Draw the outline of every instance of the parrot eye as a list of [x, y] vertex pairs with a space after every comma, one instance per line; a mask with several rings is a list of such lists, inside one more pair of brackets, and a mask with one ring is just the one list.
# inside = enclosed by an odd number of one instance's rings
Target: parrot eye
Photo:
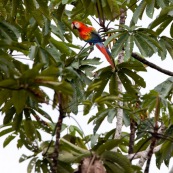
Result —
[[79, 23], [78, 22], [74, 22], [74, 28], [78, 29], [79, 27]]

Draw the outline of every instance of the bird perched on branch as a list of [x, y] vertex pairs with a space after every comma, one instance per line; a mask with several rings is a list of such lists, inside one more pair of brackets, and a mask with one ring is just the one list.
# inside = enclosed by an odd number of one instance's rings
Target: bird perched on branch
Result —
[[90, 27], [89, 27], [83, 23], [78, 21], [73, 21], [71, 25], [72, 27], [72, 29], [77, 29], [79, 33], [80, 38], [86, 42], [90, 44], [92, 44], [96, 45], [97, 48], [103, 53], [107, 60], [110, 64], [113, 69], [115, 69], [115, 65], [112, 59], [111, 60], [111, 55], [108, 49], [104, 46], [103, 41], [101, 37], [95, 29], [96, 28]]

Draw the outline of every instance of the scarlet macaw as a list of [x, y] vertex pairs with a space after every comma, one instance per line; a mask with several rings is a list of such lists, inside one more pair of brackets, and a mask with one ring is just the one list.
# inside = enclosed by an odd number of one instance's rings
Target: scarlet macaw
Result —
[[96, 28], [90, 27], [89, 27], [83, 23], [78, 21], [73, 21], [71, 25], [72, 27], [72, 29], [77, 29], [79, 33], [80, 38], [90, 44], [92, 44], [96, 45], [97, 48], [103, 53], [107, 60], [109, 62], [113, 69], [115, 68], [114, 62], [112, 60], [110, 56], [111, 56], [111, 55], [108, 49], [104, 46], [103, 41], [99, 34], [98, 33], [95, 29]]

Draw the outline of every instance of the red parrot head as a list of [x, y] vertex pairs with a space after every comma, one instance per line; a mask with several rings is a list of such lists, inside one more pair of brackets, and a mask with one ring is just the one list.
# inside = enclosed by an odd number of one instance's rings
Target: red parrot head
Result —
[[71, 25], [72, 29], [75, 29], [80, 30], [80, 28], [85, 27], [87, 26], [81, 22], [77, 21], [73, 21]]

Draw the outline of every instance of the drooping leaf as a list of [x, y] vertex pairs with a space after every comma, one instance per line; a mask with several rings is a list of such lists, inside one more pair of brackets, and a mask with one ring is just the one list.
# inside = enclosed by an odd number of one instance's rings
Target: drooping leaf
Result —
[[146, 13], [148, 17], [152, 18], [154, 13], [154, 9], [156, 1], [155, 0], [151, 0], [150, 3], [148, 0], [146, 8]]
[[38, 158], [36, 157], [35, 157], [31, 159], [27, 167], [27, 173], [31, 173], [33, 169], [35, 166], [36, 162]]
[[32, 121], [33, 120], [27, 119], [25, 120], [24, 121], [24, 128], [26, 135], [29, 139], [30, 140], [32, 141], [36, 139], [37, 138], [36, 134], [36, 130], [34, 125]]
[[16, 111], [14, 107], [12, 107], [6, 112], [3, 122], [4, 125], [10, 123]]
[[114, 95], [118, 95], [118, 91], [119, 93], [118, 88], [118, 81], [117, 76], [115, 73], [111, 76], [109, 84], [109, 90], [110, 94]]
[[129, 94], [134, 94], [132, 95], [136, 94], [136, 91], [133, 86], [131, 80], [126, 76], [128, 75], [124, 74], [123, 70], [122, 70], [118, 72], [118, 75], [124, 87]]
[[15, 114], [13, 121], [12, 127], [14, 131], [15, 129], [16, 131], [20, 128], [22, 121], [23, 116], [23, 112], [19, 113], [21, 114]]
[[139, 5], [139, 7], [138, 5], [134, 13], [133, 14], [132, 20], [131, 21], [131, 25], [136, 24], [139, 18], [140, 19], [141, 18], [145, 9], [147, 3], [145, 2], [147, 1], [141, 1]]
[[105, 151], [101, 156], [102, 159], [106, 161], [109, 160], [107, 161], [111, 161], [111, 162], [116, 164], [120, 166], [124, 171], [125, 172], [132, 173], [133, 171], [133, 170], [129, 161], [126, 157], [121, 154], [117, 152]]
[[24, 108], [26, 104], [26, 101], [28, 96], [26, 91], [24, 90], [21, 90], [17, 91], [13, 91], [12, 96], [12, 100], [17, 114], [20, 114]]
[[17, 135], [12, 135], [14, 134], [10, 135], [4, 140], [3, 147], [5, 148], [16, 136]]
[[138, 85], [144, 88], [146, 87], [146, 83], [145, 83], [144, 79], [135, 72], [132, 71], [128, 69], [123, 69], [123, 71], [125, 74], [133, 79], [135, 83], [135, 85]]

